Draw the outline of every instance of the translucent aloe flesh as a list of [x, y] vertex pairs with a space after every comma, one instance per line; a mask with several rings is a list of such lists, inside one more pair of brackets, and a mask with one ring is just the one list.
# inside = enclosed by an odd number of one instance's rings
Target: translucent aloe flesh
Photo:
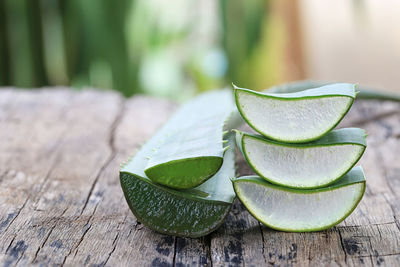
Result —
[[183, 105], [159, 132], [157, 137], [158, 141], [153, 147], [145, 166], [145, 175], [155, 182], [172, 188], [185, 189], [196, 187], [214, 175], [222, 165], [224, 150], [223, 138], [224, 124], [227, 118], [235, 108], [232, 95], [229, 90], [222, 90], [204, 94]]
[[345, 129], [334, 130], [317, 140], [309, 143], [301, 144], [292, 144], [282, 143], [267, 139], [259, 135], [255, 135], [236, 131], [236, 137], [237, 143], [245, 159], [256, 173], [263, 178], [272, 183], [288, 187], [297, 188], [314, 188], [326, 186], [334, 182], [350, 170], [359, 160], [365, 151], [366, 145], [366, 135], [364, 130], [357, 128], [343, 128]]
[[262, 223], [271, 228], [282, 231], [301, 232], [317, 231], [327, 229], [343, 221], [356, 207], [360, 201], [365, 191], [365, 178], [361, 167], [356, 167], [349, 172], [339, 180], [333, 184], [327, 187], [316, 189], [292, 189], [272, 184], [257, 176], [247, 176], [234, 179], [233, 182], [235, 191], [238, 197], [252, 215]]
[[244, 120], [254, 129], [263, 135], [271, 139], [284, 142], [295, 143], [308, 142], [319, 138], [334, 128], [343, 118], [349, 110], [355, 99], [355, 84], [333, 84], [293, 93], [261, 93], [246, 89], [235, 87], [235, 98], [237, 107]]
[[[178, 190], [167, 187], [157, 183], [148, 178], [144, 171], [154, 151], [165, 139], [165, 129], [170, 129], [167, 125], [144, 145], [137, 154], [120, 169], [120, 182], [128, 205], [138, 220], [148, 227], [158, 232], [179, 236], [196, 237], [205, 235], [215, 230], [223, 221], [230, 209], [235, 196], [230, 178], [235, 176], [234, 148], [235, 150], [234, 136], [231, 132], [225, 136], [227, 142], [221, 150], [225, 150], [220, 169], [209, 179], [201, 185], [191, 189]], [[212, 98], [217, 98], [222, 101], [229, 101], [223, 98], [232, 98], [230, 92], [223, 91], [205, 94], [211, 103], [217, 103]], [[221, 135], [221, 142], [217, 144], [218, 148], [223, 145], [221, 125], [215, 128]], [[227, 126], [235, 123], [234, 116], [227, 122]], [[210, 152], [214, 149], [209, 143]], [[192, 155], [188, 151], [187, 155]]]

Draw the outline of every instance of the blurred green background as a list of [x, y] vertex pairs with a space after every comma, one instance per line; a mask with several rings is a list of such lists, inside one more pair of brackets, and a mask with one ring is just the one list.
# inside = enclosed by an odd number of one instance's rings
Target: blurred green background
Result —
[[[315, 0], [288, 1], [258, 0], [205, 0], [201, 1], [187, 0], [163, 1], [159, 0], [0, 0], [0, 86], [12, 86], [28, 88], [62, 85], [78, 88], [91, 87], [116, 90], [127, 96], [141, 93], [180, 100], [184, 100], [199, 92], [213, 88], [227, 86], [233, 82], [240, 86], [259, 90], [277, 83], [306, 78], [355, 82], [396, 90], [399, 79], [396, 69], [400, 69], [400, 39], [399, 24], [389, 20], [397, 17], [400, 7], [395, 1], [388, 1], [385, 8], [377, 8], [375, 0], [331, 1], [323, 4]], [[387, 35], [382, 36], [382, 31], [388, 31]]]
[[126, 96], [143, 93], [180, 99], [184, 99], [199, 91], [228, 85], [233, 82], [251, 87], [261, 87], [273, 84], [279, 80], [279, 32], [275, 29], [270, 29], [272, 25], [269, 21], [271, 6], [270, 1], [258, 0], [183, 1], [125, 0], [112, 1], [106, 0], [6, 0], [0, 2], [0, 60], [0, 84], [21, 87], [39, 87], [49, 85], [67, 85], [79, 88], [86, 86], [116, 89]]

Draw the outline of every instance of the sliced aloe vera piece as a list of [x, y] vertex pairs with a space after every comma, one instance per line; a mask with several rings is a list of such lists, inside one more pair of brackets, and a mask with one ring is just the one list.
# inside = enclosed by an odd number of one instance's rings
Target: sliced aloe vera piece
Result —
[[214, 175], [220, 168], [222, 164], [224, 149], [223, 138], [224, 124], [227, 118], [235, 109], [232, 93], [228, 90], [221, 90], [197, 96], [194, 100], [190, 101], [182, 106], [160, 131], [157, 137], [158, 141], [149, 155], [149, 159], [146, 163], [145, 169], [145, 173], [152, 181], [172, 188], [185, 189], [196, 187]]
[[297, 188], [315, 188], [325, 186], [334, 182], [350, 170], [358, 161], [364, 153], [366, 146], [366, 135], [364, 130], [357, 128], [343, 128], [345, 129], [334, 130], [317, 140], [309, 143], [301, 144], [292, 144], [282, 143], [267, 139], [262, 136], [236, 131], [236, 141], [245, 159], [256, 173], [263, 178], [272, 183], [288, 187]]
[[284, 142], [296, 143], [312, 141], [319, 138], [331, 130], [339, 123], [349, 110], [355, 98], [355, 85], [342, 83], [329, 85], [294, 93], [277, 94], [275, 93], [261, 93], [246, 89], [235, 87], [235, 98], [237, 107], [244, 120], [254, 129], [263, 135], [271, 139]]
[[[165, 140], [165, 128], [163, 128], [144, 145], [128, 163], [121, 167], [120, 174], [120, 181], [123, 192], [127, 202], [130, 208], [139, 221], [151, 229], [163, 233], [180, 236], [197, 237], [205, 235], [215, 230], [223, 221], [230, 209], [235, 196], [230, 178], [235, 176], [234, 150], [235, 148], [233, 133], [229, 133], [225, 138], [227, 142], [224, 153], [222, 166], [215, 175], [199, 186], [191, 189], [179, 190], [172, 189], [154, 182], [147, 177], [144, 171], [149, 161], [149, 156], [154, 153], [154, 148], [159, 147], [160, 142]], [[219, 92], [208, 94], [209, 98], [215, 97], [219, 98], [232, 97], [230, 94], [223, 93], [222, 95]], [[226, 128], [234, 127], [237, 123], [235, 115], [226, 121]]]
[[235, 191], [238, 197], [247, 209], [254, 217], [267, 226], [277, 230], [295, 232], [304, 232], [324, 230], [333, 226], [344, 220], [356, 207], [360, 201], [365, 191], [365, 178], [361, 167], [355, 167], [339, 180], [330, 186], [322, 188], [309, 190], [299, 189], [292, 189], [271, 184], [259, 177], [255, 176], [247, 176], [234, 179], [233, 182]]

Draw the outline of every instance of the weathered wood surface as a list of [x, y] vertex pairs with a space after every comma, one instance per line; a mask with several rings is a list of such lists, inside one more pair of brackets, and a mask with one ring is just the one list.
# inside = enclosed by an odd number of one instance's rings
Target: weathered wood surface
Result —
[[[196, 265], [217, 266], [257, 266], [268, 265], [293, 266], [357, 265], [374, 266], [379, 265], [400, 266], [400, 105], [393, 102], [357, 101], [341, 126], [357, 126], [365, 128], [369, 134], [367, 150], [361, 162], [366, 173], [368, 186], [365, 197], [352, 215], [337, 227], [327, 231], [312, 233], [287, 233], [277, 232], [260, 225], [237, 200], [224, 225], [209, 236], [197, 239], [177, 238], [156, 233], [141, 225], [131, 213], [123, 197], [118, 178], [119, 165], [135, 152], [167, 119], [177, 106], [166, 101], [139, 96], [126, 100], [114, 93], [93, 91], [74, 92], [63, 88], [54, 90], [24, 91], [6, 89], [0, 90], [0, 260], [1, 266], [28, 265], [52, 266], [56, 265], [75, 266], [188, 266]], [[243, 175], [250, 172], [243, 159], [239, 159], [239, 170]]]

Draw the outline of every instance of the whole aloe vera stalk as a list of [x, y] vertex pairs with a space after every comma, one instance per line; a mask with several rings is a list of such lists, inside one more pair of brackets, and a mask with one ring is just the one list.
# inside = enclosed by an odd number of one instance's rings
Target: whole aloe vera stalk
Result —
[[[139, 221], [151, 229], [163, 233], [180, 236], [197, 237], [205, 235], [216, 229], [223, 221], [230, 209], [235, 196], [230, 179], [235, 176], [235, 166], [234, 157], [235, 153], [234, 137], [233, 133], [228, 133], [225, 137], [227, 143], [224, 149], [222, 140], [223, 134], [222, 129], [224, 124], [226, 129], [236, 126], [236, 117], [233, 112], [233, 116], [220, 121], [220, 124], [213, 129], [220, 134], [221, 142], [208, 142], [210, 151], [216, 151], [218, 145], [218, 155], [222, 155], [222, 151], [226, 150], [221, 161], [222, 165], [218, 172], [201, 185], [191, 189], [177, 190], [158, 184], [149, 179], [145, 173], [145, 169], [155, 149], [160, 149], [160, 145], [166, 141], [165, 137], [176, 123], [185, 123], [185, 121], [172, 118], [170, 122], [143, 146], [139, 152], [126, 164], [120, 169], [120, 181], [126, 199], [130, 208]], [[200, 112], [197, 108], [198, 103], [227, 103], [233, 99], [230, 91], [219, 91], [203, 95], [184, 106], [183, 110], [190, 112], [190, 103]], [[188, 146], [191, 142], [175, 143], [176, 146]], [[182, 132], [191, 130], [176, 124]], [[209, 127], [209, 133], [212, 138], [218, 138]], [[208, 150], [203, 150], [195, 147], [200, 150], [192, 153], [207, 152]], [[189, 121], [188, 126], [195, 122], [202, 123], [202, 121]], [[192, 155], [189, 150], [184, 156]], [[224, 116], [229, 116], [228, 113], [223, 112]], [[223, 116], [219, 113], [214, 116]], [[189, 168], [183, 171], [190, 172]], [[213, 109], [206, 106], [202, 108]], [[183, 113], [178, 111], [178, 116]], [[226, 105], [227, 110], [230, 105]]]
[[235, 108], [232, 96], [230, 90], [223, 90], [204, 94], [183, 105], [169, 121], [160, 131], [157, 144], [154, 145], [145, 166], [145, 173], [152, 181], [172, 188], [185, 189], [196, 187], [214, 175], [222, 165], [224, 150], [223, 138], [224, 124], [227, 118]]

